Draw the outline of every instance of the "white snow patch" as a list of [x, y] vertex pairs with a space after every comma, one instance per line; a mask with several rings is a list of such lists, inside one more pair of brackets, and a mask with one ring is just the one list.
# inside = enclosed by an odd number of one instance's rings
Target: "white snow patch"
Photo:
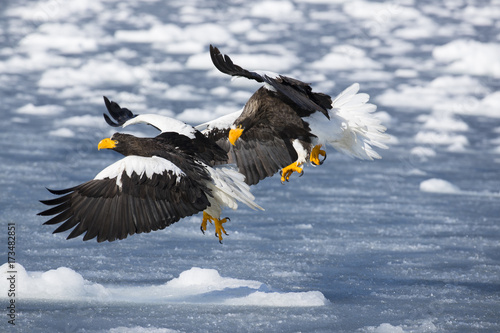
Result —
[[436, 178], [432, 178], [424, 181], [420, 183], [420, 190], [424, 192], [441, 193], [453, 194], [457, 194], [460, 193], [460, 189], [456, 186], [449, 182], [445, 180]]
[[187, 59], [185, 66], [189, 69], [204, 70], [211, 69], [213, 68], [213, 64], [209, 56], [207, 56], [206, 52], [202, 52], [191, 56]]
[[102, 117], [98, 116], [93, 116], [88, 114], [86, 115], [69, 117], [64, 119], [57, 120], [56, 122], [56, 126], [67, 126], [88, 127], [104, 127], [104, 125]]
[[253, 29], [253, 25], [252, 21], [248, 19], [243, 19], [245, 20], [238, 20], [231, 23], [230, 23], [228, 27], [227, 27], [229, 31], [235, 34], [240, 34], [245, 33]]
[[333, 47], [330, 53], [324, 56], [323, 58], [312, 63], [311, 67], [317, 69], [339, 70], [362, 69], [381, 69], [382, 65], [374, 60], [373, 60], [367, 56], [365, 51], [359, 48], [349, 45], [339, 45]]
[[222, 290], [228, 288], [235, 288], [246, 287], [254, 289], [258, 289], [263, 285], [260, 282], [251, 280], [243, 280], [223, 277], [214, 269], [206, 269], [194, 267], [189, 270], [180, 273], [179, 277], [173, 279], [166, 283], [166, 286], [179, 291], [184, 291], [187, 293], [193, 293], [194, 290], [197, 293], [202, 293], [215, 290]]
[[258, 291], [244, 297], [231, 299], [226, 301], [225, 304], [230, 305], [272, 306], [281, 307], [300, 307], [323, 306], [329, 303], [328, 301], [321, 292], [317, 291], [304, 292], [288, 293], [285, 294], [276, 292], [268, 293]]
[[425, 122], [423, 126], [426, 130], [427, 129], [442, 131], [466, 131], [470, 128], [465, 122], [459, 119], [455, 116], [449, 112], [433, 112], [433, 115], [423, 117], [418, 119], [424, 119], [425, 117]]
[[[209, 23], [195, 24], [191, 24], [183, 28], [173, 24], [161, 24], [157, 23], [147, 30], [119, 30], [115, 32], [115, 37], [118, 41], [137, 43], [156, 43], [155, 47], [160, 48], [165, 45], [178, 42], [183, 44], [191, 49], [195, 47], [199, 48], [201, 46], [193, 46], [196, 44], [206, 47], [207, 40], [215, 44], [220, 44], [225, 43], [232, 39], [232, 35], [224, 27], [217, 24]], [[209, 59], [210, 57], [206, 54]]]
[[82, 30], [82, 28], [72, 24], [46, 23], [40, 26], [39, 25], [37, 32], [28, 35], [19, 42], [19, 44], [22, 50], [28, 50], [29, 52], [40, 51], [55, 50], [65, 54], [77, 54], [90, 51], [96, 51], [98, 47], [98, 44], [95, 38], [88, 36], [88, 33]]
[[[86, 300], [90, 299], [105, 300], [109, 293], [102, 285], [85, 280], [80, 274], [69, 268], [65, 267], [61, 267], [43, 272], [27, 272], [23, 266], [17, 263], [15, 264], [17, 288], [18, 294], [15, 296], [21, 299], [40, 299], [63, 300]], [[0, 290], [9, 290], [8, 286], [10, 282], [7, 278], [10, 274], [9, 264], [5, 263], [0, 268]], [[6, 298], [6, 294], [0, 296]]]
[[456, 12], [458, 18], [466, 22], [470, 22], [474, 25], [485, 26], [492, 26], [498, 22], [498, 17], [500, 17], [500, 7], [492, 4], [491, 6], [486, 5], [484, 6], [474, 6], [474, 3], [471, 3], [462, 10]]
[[69, 67], [65, 67], [49, 69], [43, 73], [38, 83], [39, 86], [45, 88], [65, 88], [69, 86], [80, 85], [88, 86], [111, 85], [133, 85], [138, 84], [143, 81], [150, 81], [150, 72], [144, 69], [140, 66], [130, 66], [124, 62], [113, 57], [109, 59], [91, 59], [79, 68]]
[[464, 114], [473, 115], [480, 115], [492, 117], [500, 118], [500, 111], [499, 107], [500, 103], [500, 91], [497, 91], [487, 95], [475, 105], [475, 107], [470, 109], [469, 112], [464, 112]]
[[129, 59], [138, 57], [139, 53], [137, 51], [127, 48], [120, 48], [120, 49], [114, 52], [114, 55], [118, 57], [118, 58]]
[[43, 0], [25, 4], [24, 2], [17, 6], [10, 6], [6, 9], [8, 16], [16, 16], [21, 18], [32, 24], [43, 22], [53, 22], [55, 21], [72, 19], [75, 17], [82, 17], [86, 16], [91, 17], [96, 17], [98, 13], [104, 12], [104, 7], [101, 1], [75, 1], [60, 3], [62, 2], [51, 0]]
[[405, 332], [402, 327], [398, 326], [394, 326], [388, 323], [383, 323], [376, 327], [368, 327], [366, 331], [366, 332], [381, 333], [403, 333]]
[[397, 69], [394, 74], [395, 74], [396, 77], [409, 78], [413, 78], [418, 77], [419, 74], [418, 71], [417, 71], [413, 69], [408, 69], [400, 68], [402, 69]]
[[262, 1], [255, 4], [250, 11], [250, 15], [257, 17], [262, 17], [272, 19], [273, 21], [290, 20], [297, 20], [302, 18], [302, 13], [295, 9], [294, 3], [287, 1]]
[[190, 41], [183, 41], [185, 42], [169, 43], [164, 46], [167, 53], [176, 54], [191, 54], [200, 53], [204, 51], [204, 45], [198, 42]]
[[197, 108], [188, 108], [186, 109], [185, 109], [179, 114], [175, 117], [178, 119], [188, 123], [197, 124], [201, 122], [206, 122], [213, 118], [213, 112], [209, 110]]
[[448, 72], [461, 74], [482, 75], [500, 78], [500, 59], [498, 56], [500, 53], [500, 45], [496, 43], [483, 43], [472, 40], [459, 39], [438, 47], [433, 50], [433, 57], [439, 61], [448, 64], [446, 68]]
[[198, 92], [194, 86], [186, 85], [179, 85], [171, 87], [170, 87], [165, 91], [164, 96], [166, 98], [172, 100], [186, 100], [191, 101], [196, 100], [200, 100], [202, 97]]
[[4, 61], [0, 61], [0, 71], [3, 73], [22, 73], [36, 71], [41, 71], [51, 67], [72, 66], [76, 66], [81, 63], [81, 59], [70, 58], [44, 52], [32, 52], [28, 54], [16, 55], [9, 58]]
[[16, 110], [16, 113], [22, 114], [35, 115], [56, 115], [61, 113], [64, 111], [64, 107], [57, 105], [44, 105], [36, 106], [31, 103], [30, 103], [21, 107]]
[[[214, 269], [206, 269], [195, 267], [180, 273], [179, 277], [173, 279], [161, 285], [151, 286], [129, 286], [103, 285], [86, 280], [80, 274], [69, 268], [62, 267], [44, 272], [27, 272], [21, 264], [16, 264], [16, 280], [19, 299], [34, 299], [54, 301], [64, 300], [85, 301], [139, 303], [168, 303], [217, 304], [251, 306], [270, 306], [299, 307], [322, 306], [328, 304], [328, 300], [318, 291], [281, 293], [261, 291], [268, 288], [258, 281], [223, 277]], [[8, 290], [10, 282], [7, 278], [10, 273], [9, 265], [5, 263], [0, 268], [0, 290]], [[8, 297], [7, 295], [1, 294], [0, 299]]]
[[415, 141], [422, 144], [441, 145], [458, 145], [465, 146], [469, 144], [467, 137], [463, 135], [452, 134], [444, 132], [424, 131], [419, 131], [415, 137]]
[[361, 332], [370, 333], [403, 333], [407, 332], [418, 333], [424, 333], [437, 332], [438, 330], [434, 323], [429, 319], [423, 319], [425, 320], [415, 322], [408, 325], [395, 326], [388, 323], [383, 323], [376, 327], [372, 326], [366, 327], [360, 330]]
[[[485, 95], [488, 93], [488, 89], [481, 80], [467, 76], [441, 76], [424, 85], [415, 85], [401, 84], [395, 89], [389, 89], [375, 98], [381, 104], [389, 106], [398, 107], [398, 111], [405, 112], [411, 112], [417, 110], [433, 110], [457, 114], [489, 115], [492, 111], [490, 106], [486, 104], [487, 110], [481, 110], [480, 103], [491, 103], [487, 101], [480, 102], [476, 96]], [[491, 97], [496, 101], [497, 97]]]
[[67, 128], [60, 128], [56, 130], [49, 131], [49, 135], [54, 136], [69, 138], [71, 137], [75, 137], [75, 132]]
[[119, 327], [113, 328], [108, 331], [110, 333], [181, 333], [181, 331], [166, 328], [148, 327], [143, 327], [139, 326], [131, 327], [125, 327], [121, 326]]
[[425, 159], [428, 157], [435, 157], [436, 155], [436, 151], [428, 147], [416, 146], [418, 147], [415, 147], [409, 152], [413, 155], [415, 155], [423, 159]]
[[147, 30], [117, 30], [114, 36], [117, 40], [122, 42], [143, 43], [152, 43], [156, 42], [167, 43], [175, 40], [176, 36], [182, 35], [182, 29], [174, 24], [168, 24], [164, 25], [160, 24], [156, 24]]

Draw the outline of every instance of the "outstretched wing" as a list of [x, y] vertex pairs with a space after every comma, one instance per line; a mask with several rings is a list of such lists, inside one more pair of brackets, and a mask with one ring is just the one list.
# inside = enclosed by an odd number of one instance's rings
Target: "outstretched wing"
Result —
[[92, 180], [69, 189], [61, 190], [48, 190], [53, 194], [62, 196], [51, 200], [45, 200], [40, 202], [53, 207], [38, 214], [44, 216], [56, 215], [43, 224], [51, 225], [62, 223], [53, 233], [58, 233], [74, 228], [67, 238], [73, 238], [85, 233], [83, 240], [89, 240], [97, 237], [97, 242], [112, 241], [125, 238], [129, 235], [162, 229], [184, 217], [192, 215], [204, 210], [209, 204], [206, 193], [211, 193], [201, 182], [190, 178], [170, 161], [157, 157], [128, 156], [105, 169]]
[[210, 53], [213, 64], [220, 72], [233, 76], [240, 76], [266, 83], [280, 93], [297, 105], [301, 109], [306, 111], [310, 114], [316, 111], [321, 111], [329, 120], [328, 110], [332, 108], [332, 100], [330, 96], [322, 93], [313, 92], [309, 84], [293, 78], [269, 72], [259, 71], [249, 71], [233, 63], [229, 56], [222, 54], [217, 47], [210, 45]]

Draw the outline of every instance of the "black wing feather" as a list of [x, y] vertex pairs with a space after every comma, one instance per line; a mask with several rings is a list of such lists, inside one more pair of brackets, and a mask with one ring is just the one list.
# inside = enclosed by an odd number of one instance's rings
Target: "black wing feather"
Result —
[[221, 54], [218, 48], [210, 45], [210, 53], [213, 63], [217, 69], [223, 73], [233, 76], [240, 76], [255, 80], [258, 82], [263, 82], [267, 83], [283, 95], [295, 103], [298, 107], [311, 113], [318, 111], [322, 112], [330, 120], [328, 112], [331, 108], [332, 100], [330, 96], [322, 93], [313, 92], [309, 84], [293, 78], [281, 75], [276, 77], [272, 77], [249, 71], [233, 63], [229, 56]]
[[210, 45], [210, 55], [213, 63], [216, 68], [223, 73], [233, 76], [240, 76], [252, 79], [258, 82], [264, 82], [264, 78], [256, 72], [251, 72], [233, 63], [229, 56], [222, 54], [217, 47]]
[[122, 108], [115, 102], [110, 100], [105, 96], [103, 96], [106, 108], [111, 116], [117, 123], [113, 122], [107, 114], [103, 114], [105, 120], [110, 126], [115, 127], [120, 127], [127, 121], [137, 116], [133, 114], [130, 110], [126, 108]]
[[209, 203], [206, 193], [210, 192], [206, 187], [186, 176], [178, 176], [167, 170], [162, 174], [157, 174], [150, 178], [145, 175], [140, 176], [134, 173], [129, 178], [125, 173], [121, 175], [122, 185], [121, 191], [116, 182], [116, 178], [110, 179], [95, 179], [69, 189], [60, 191], [50, 191], [58, 193], [69, 193], [59, 198], [43, 201], [46, 205], [56, 206], [40, 213], [41, 216], [56, 215], [43, 224], [55, 224], [62, 223], [53, 233], [62, 232], [74, 228], [67, 238], [73, 238], [85, 234], [82, 240], [89, 240], [97, 237], [98, 242], [127, 238], [128, 235], [162, 229], [184, 217], [198, 213], [208, 207]]
[[312, 92], [312, 89], [309, 84], [303, 82], [295, 79], [280, 75], [278, 78], [274, 78], [264, 75], [264, 80], [279, 92], [288, 98], [300, 108], [307, 111], [312, 114], [316, 111], [320, 111], [329, 119], [328, 109], [332, 108], [332, 101], [331, 97], [325, 94]]

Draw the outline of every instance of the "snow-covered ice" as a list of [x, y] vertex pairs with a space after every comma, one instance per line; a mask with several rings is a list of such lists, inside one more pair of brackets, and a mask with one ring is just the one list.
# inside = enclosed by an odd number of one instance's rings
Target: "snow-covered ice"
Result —
[[[391, 1], [347, 0], [181, 1], [84, 1], [26, 0], [6, 2], [0, 12], [0, 142], [0, 256], [0, 331], [39, 332], [493, 332], [500, 330], [500, 33], [498, 1]], [[87, 181], [121, 157], [111, 151], [97, 151], [97, 142], [117, 131], [103, 122], [103, 95], [138, 113], [158, 113], [195, 125], [240, 110], [258, 84], [245, 79], [232, 80], [212, 67], [207, 46], [212, 43], [246, 69], [274, 71], [310, 82], [314, 89], [334, 96], [356, 81], [378, 107], [376, 115], [388, 128], [390, 150], [379, 151], [383, 159], [372, 162], [355, 160], [330, 150], [322, 167], [306, 167], [304, 176], [282, 186], [276, 176], [251, 188], [257, 203], [267, 210], [258, 213], [246, 208], [225, 212], [231, 217], [222, 246], [210, 231], [206, 236], [199, 231], [201, 215], [189, 217], [161, 231], [137, 235], [113, 243], [64, 239], [67, 234], [55, 234], [36, 213], [46, 208], [37, 200], [52, 198], [45, 188], [66, 188]], [[16, 225], [16, 327], [8, 323], [8, 222]], [[151, 126], [135, 125], [122, 130], [142, 136], [158, 134]]]

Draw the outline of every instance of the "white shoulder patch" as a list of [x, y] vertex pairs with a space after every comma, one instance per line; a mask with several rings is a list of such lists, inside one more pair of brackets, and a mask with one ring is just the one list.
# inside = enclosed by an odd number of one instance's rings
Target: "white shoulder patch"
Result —
[[234, 122], [241, 114], [243, 110], [242, 108], [241, 110], [225, 115], [213, 120], [199, 125], [195, 127], [195, 128], [203, 133], [206, 131], [210, 131], [214, 129], [223, 129], [230, 128], [231, 126]]
[[190, 139], [194, 139], [196, 130], [191, 126], [183, 122], [169, 117], [153, 114], [141, 114], [127, 121], [123, 124], [123, 128], [133, 124], [144, 123], [152, 125], [159, 129], [162, 132], [176, 132], [180, 134], [184, 135], [190, 138]]
[[132, 156], [128, 156], [112, 164], [101, 171], [94, 179], [104, 179], [108, 178], [111, 179], [116, 178], [116, 183], [120, 188], [122, 184], [121, 178], [125, 172], [129, 178], [134, 172], [142, 177], [145, 173], [148, 178], [152, 178], [153, 174], [162, 174], [166, 171], [172, 171], [173, 174], [179, 177], [185, 176], [184, 172], [169, 160], [155, 156], [151, 157]]

